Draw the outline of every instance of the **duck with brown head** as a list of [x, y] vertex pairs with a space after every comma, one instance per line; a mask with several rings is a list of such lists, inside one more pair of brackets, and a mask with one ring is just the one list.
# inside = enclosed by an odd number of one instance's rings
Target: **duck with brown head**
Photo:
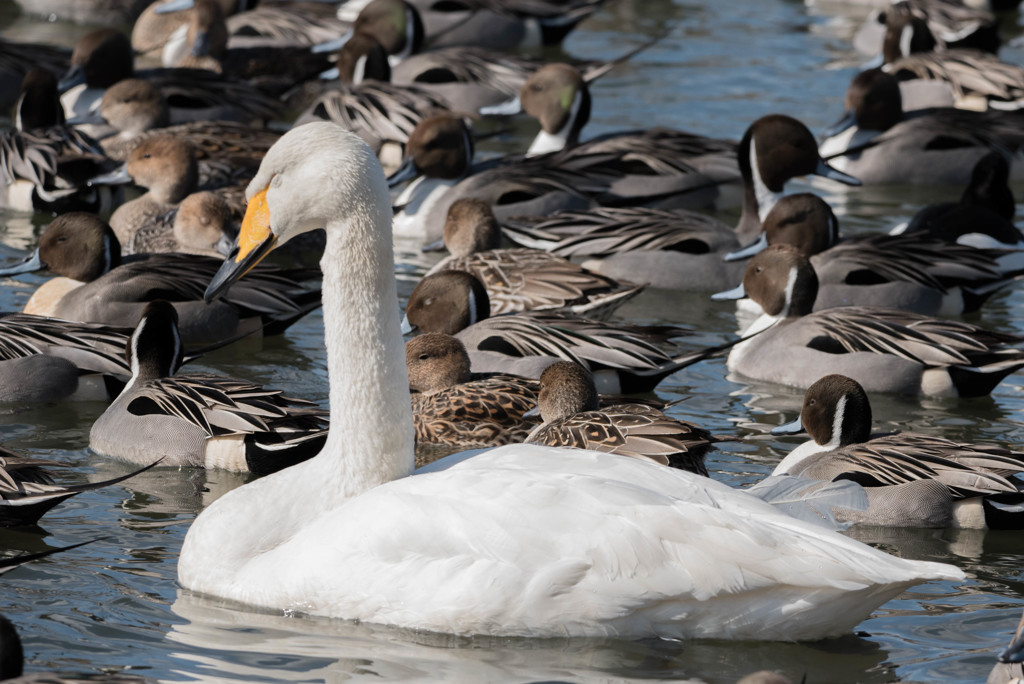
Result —
[[907, 432], [871, 437], [872, 414], [868, 396], [859, 383], [845, 375], [833, 374], [820, 378], [806, 390], [798, 420], [772, 430], [772, 434], [785, 435], [806, 431], [813, 439], [793, 449], [774, 469], [773, 476], [788, 475], [824, 481], [852, 480], [863, 487], [869, 501], [866, 510], [839, 513], [840, 520], [876, 525], [924, 527], [959, 527], [1017, 529], [1024, 527], [1022, 481], [1017, 477], [1024, 472], [1024, 454], [993, 445], [973, 445], [936, 436]]
[[523, 416], [535, 407], [538, 388], [536, 381], [508, 375], [474, 377], [470, 369], [470, 360], [464, 345], [457, 338], [440, 333], [425, 333], [406, 342], [406, 360], [409, 376], [417, 445], [440, 444], [470, 448], [522, 442], [537, 423]]
[[705, 455], [717, 439], [706, 430], [694, 424], [672, 418], [652, 407], [639, 404], [619, 404], [601, 407], [592, 375], [587, 369], [573, 362], [561, 361], [551, 365], [540, 375], [539, 412], [544, 422], [530, 433], [525, 442], [542, 445], [588, 449], [641, 459], [707, 476], [708, 472], [704, 462]]
[[867, 184], [967, 185], [976, 162], [993, 150], [1003, 153], [1011, 163], [1011, 177], [1019, 177], [1020, 171], [1016, 158], [1024, 142], [1024, 112], [992, 110], [981, 112], [950, 108], [934, 108], [905, 113], [898, 83], [894, 75], [874, 68], [855, 76], [847, 92], [845, 117], [825, 133], [820, 148], [821, 155], [841, 171], [854, 175]]
[[744, 259], [773, 244], [790, 244], [809, 258], [817, 274], [819, 286], [813, 309], [818, 310], [841, 306], [878, 306], [905, 310], [926, 315], [956, 315], [977, 310], [994, 293], [1014, 282], [1023, 265], [1019, 254], [1001, 249], [983, 249], [927, 236], [923, 231], [897, 235], [861, 235], [840, 239], [838, 221], [828, 204], [816, 195], [802, 193], [781, 198], [765, 219], [760, 240], [746, 248], [726, 255], [726, 259]]
[[217, 271], [219, 260], [209, 257], [180, 254], [143, 254], [122, 259], [120, 245], [110, 226], [96, 215], [74, 212], [58, 217], [44, 230], [36, 250], [22, 264], [0, 270], [0, 276], [46, 270], [59, 275], [39, 287], [25, 306], [25, 312], [85, 322], [97, 322], [126, 327], [136, 325], [147, 302], [156, 298], [171, 299], [178, 313], [182, 337], [186, 342], [225, 340], [261, 324], [265, 334], [280, 333], [296, 320], [319, 306], [320, 288], [303, 286], [302, 281], [316, 276], [308, 270], [289, 270], [264, 267], [259, 270], [260, 277], [233, 290], [221, 301], [208, 304], [201, 300], [206, 281]]
[[594, 372], [599, 392], [615, 394], [651, 391], [664, 378], [688, 366], [721, 353], [734, 342], [683, 354], [670, 340], [690, 335], [691, 330], [678, 326], [640, 326], [603, 322], [566, 314], [542, 312], [524, 312], [490, 317], [488, 292], [476, 277], [462, 271], [444, 271], [422, 279], [409, 297], [403, 331], [443, 332], [458, 337], [467, 347], [476, 372], [497, 372], [536, 377], [555, 359], [569, 360], [586, 366]]
[[765, 312], [745, 333], [760, 333], [735, 345], [728, 358], [728, 369], [742, 377], [806, 388], [823, 375], [837, 371], [857, 380], [868, 390], [932, 396], [982, 396], [989, 393], [1004, 377], [1024, 366], [1024, 340], [1016, 335], [987, 330], [969, 323], [928, 317], [893, 309], [859, 306], [833, 308], [812, 312], [818, 289], [816, 272], [808, 259], [791, 245], [773, 245], [755, 256], [748, 264], [742, 285], [734, 290], [714, 296], [718, 299], [736, 299], [749, 295]]
[[[523, 248], [501, 248], [502, 231], [489, 205], [481, 200], [468, 198], [458, 200], [449, 207], [445, 224], [443, 245], [448, 248], [451, 255], [431, 267], [427, 275], [449, 270], [468, 272], [478, 278], [487, 290], [491, 315], [523, 311], [557, 311], [604, 320], [620, 306], [643, 290], [643, 286], [636, 286], [593, 273], [571, 261], [542, 250]], [[439, 247], [437, 242], [424, 247], [424, 252]]]

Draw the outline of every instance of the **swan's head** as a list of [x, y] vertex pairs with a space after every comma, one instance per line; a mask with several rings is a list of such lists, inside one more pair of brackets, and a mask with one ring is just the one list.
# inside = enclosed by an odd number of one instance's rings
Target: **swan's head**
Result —
[[375, 227], [387, 226], [387, 234], [375, 237], [390, 246], [391, 210], [387, 184], [378, 160], [368, 146], [356, 135], [331, 122], [313, 122], [295, 128], [283, 135], [267, 152], [256, 175], [245, 190], [248, 203], [238, 237], [237, 248], [226, 260], [207, 288], [205, 299], [210, 302], [265, 257], [273, 248], [304, 232], [348, 223], [352, 220], [371, 221]]

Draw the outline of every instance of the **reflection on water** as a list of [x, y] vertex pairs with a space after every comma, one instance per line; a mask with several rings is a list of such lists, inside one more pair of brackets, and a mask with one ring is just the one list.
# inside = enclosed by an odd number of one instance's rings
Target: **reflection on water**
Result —
[[627, 642], [603, 639], [520, 639], [464, 638], [309, 617], [297, 618], [242, 611], [181, 591], [171, 610], [186, 622], [173, 625], [167, 640], [189, 649], [172, 655], [193, 664], [188, 673], [199, 681], [217, 681], [229, 677], [242, 681], [266, 681], [266, 664], [273, 661], [274, 679], [289, 681], [398, 681], [423, 682], [553, 681], [624, 682], [695, 679], [711, 682], [732, 682], [747, 673], [761, 669], [789, 669], [795, 661], [809, 681], [848, 682], [882, 682], [891, 680], [892, 672], [883, 665], [887, 655], [876, 643], [853, 635], [809, 645], [707, 641], [678, 642], [662, 641]]
[[[72, 498], [44, 517], [41, 529], [0, 531], [2, 553], [34, 551], [96, 538], [96, 542], [6, 574], [0, 611], [10, 616], [23, 634], [30, 672], [54, 668], [92, 672], [129, 670], [167, 681], [627, 681], [652, 680], [732, 682], [744, 673], [769, 668], [809, 682], [983, 681], [994, 656], [1015, 628], [1024, 600], [1024, 552], [1021, 533], [960, 531], [853, 529], [851, 535], [900, 556], [956, 563], [969, 574], [963, 584], [935, 583], [919, 587], [886, 605], [849, 636], [815, 644], [559, 640], [457, 639], [299, 616], [284, 617], [219, 605], [177, 590], [176, 559], [187, 528], [199, 510], [246, 479], [227, 473], [156, 468], [124, 484]], [[796, 0], [690, 2], [611, 0], [567, 40], [563, 53], [582, 58], [611, 58], [672, 25], [671, 35], [595, 84], [593, 117], [586, 134], [660, 124], [736, 140], [755, 117], [777, 111], [797, 116], [816, 131], [838, 118], [847, 83], [863, 57], [851, 51], [848, 39], [867, 10], [853, 3], [819, 2], [808, 8]], [[670, 412], [744, 441], [721, 444], [707, 459], [713, 478], [744, 487], [765, 476], [798, 439], [769, 435], [770, 428], [794, 418], [802, 399], [799, 391], [727, 380], [722, 359], [695, 366], [666, 380], [656, 392], [664, 400], [682, 399]], [[969, 441], [1024, 445], [1020, 376], [1012, 376], [988, 398], [965, 401], [872, 396], [877, 430], [912, 429]], [[104, 406], [86, 403], [36, 407], [0, 405], [0, 443], [66, 464], [56, 475], [60, 483], [95, 481], [128, 472], [129, 467], [88, 453], [88, 430]], [[280, 338], [246, 341], [203, 358], [192, 367], [249, 378], [325, 404], [328, 395], [320, 313], [313, 313]], [[851, 188], [816, 179], [795, 187], [820, 193], [835, 209], [845, 233], [883, 230], [909, 217], [923, 203], [947, 199], [949, 188]], [[620, 317], [636, 321], [686, 323], [695, 329], [693, 345], [722, 341], [735, 329], [734, 304], [692, 295], [652, 291], [627, 304]], [[0, 24], [4, 37], [70, 43], [86, 29], [18, 16], [10, 0], [0, 0]], [[24, 257], [48, 216], [0, 215], [0, 264]], [[1019, 287], [999, 294], [974, 319], [988, 326], [1023, 332], [1024, 295]], [[396, 244], [399, 295], [404, 298], [438, 255], [422, 255], [417, 244]], [[480, 144], [484, 155], [521, 149], [537, 129], [517, 119], [506, 133]], [[0, 279], [0, 310], [20, 309], [42, 276]], [[1003, 52], [1006, 59], [1024, 64], [1024, 47]], [[1009, 15], [1009, 34], [1017, 33], [1018, 15]]]

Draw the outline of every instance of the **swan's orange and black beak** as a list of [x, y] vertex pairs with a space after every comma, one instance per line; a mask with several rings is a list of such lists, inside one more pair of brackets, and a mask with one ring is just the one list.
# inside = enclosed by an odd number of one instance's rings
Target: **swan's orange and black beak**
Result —
[[236, 245], [212, 279], [204, 294], [205, 302], [212, 302], [222, 294], [234, 283], [264, 258], [276, 245], [277, 237], [270, 230], [270, 209], [267, 203], [267, 188], [253, 196], [248, 203], [239, 233]]

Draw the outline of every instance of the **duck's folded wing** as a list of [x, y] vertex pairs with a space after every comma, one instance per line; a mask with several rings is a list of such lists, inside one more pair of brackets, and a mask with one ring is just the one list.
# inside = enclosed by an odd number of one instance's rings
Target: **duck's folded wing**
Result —
[[28, 314], [0, 314], [0, 360], [18, 358], [39, 354], [48, 354], [64, 358], [86, 371], [119, 375], [130, 375], [130, 370], [124, 357], [124, 349], [131, 330], [96, 324], [74, 322]]
[[285, 396], [281, 390], [271, 389], [233, 378], [201, 374], [187, 376], [171, 377], [146, 382], [138, 388], [138, 395], [128, 405], [127, 410], [134, 415], [162, 414], [174, 416], [198, 426], [212, 436], [277, 431], [281, 421], [297, 420], [293, 428], [308, 422], [326, 427], [326, 412], [310, 402]]
[[917, 480], [930, 479], [941, 482], [951, 489], [958, 497], [1005, 492], [1017, 492], [1019, 488], [1015, 482], [1007, 479], [1006, 474], [1024, 471], [1023, 455], [1006, 450], [994, 449], [990, 452], [975, 451], [969, 447], [939, 438], [903, 433], [841, 448], [819, 458], [809, 460], [806, 467], [800, 468], [792, 474], [829, 480], [846, 479], [857, 481], [866, 486], [898, 485]]
[[1019, 361], [1024, 353], [1010, 346], [1022, 342], [1018, 336], [986, 330], [968, 323], [922, 316], [901, 311], [871, 307], [842, 307], [816, 312], [806, 319], [821, 329], [822, 337], [813, 339], [809, 346], [817, 347], [838, 345], [825, 351], [842, 352], [869, 352], [895, 355], [931, 367], [958, 365], [970, 367], [992, 366]]
[[494, 351], [513, 356], [535, 356], [560, 358], [588, 365], [596, 363], [604, 367], [654, 369], [672, 361], [671, 357], [656, 345], [663, 342], [666, 336], [685, 335], [690, 331], [675, 326], [648, 328], [637, 326], [613, 326], [590, 320], [547, 314], [520, 314], [486, 319], [463, 332], [472, 331], [472, 339], [459, 335], [469, 346], [482, 351]]
[[663, 250], [697, 254], [705, 254], [737, 243], [732, 229], [709, 216], [694, 212], [672, 212], [655, 209], [628, 207], [603, 207], [588, 211], [564, 211], [550, 216], [516, 217], [503, 221], [503, 229], [506, 236], [525, 247], [545, 250], [566, 258], [587, 256], [602, 257], [625, 252]]
[[901, 79], [916, 78], [945, 81], [949, 84], [958, 100], [973, 94], [1000, 100], [1014, 101], [1024, 96], [1024, 68], [1001, 60], [989, 54], [974, 50], [959, 49], [954, 51], [917, 53], [899, 59], [886, 66], [886, 70]]

